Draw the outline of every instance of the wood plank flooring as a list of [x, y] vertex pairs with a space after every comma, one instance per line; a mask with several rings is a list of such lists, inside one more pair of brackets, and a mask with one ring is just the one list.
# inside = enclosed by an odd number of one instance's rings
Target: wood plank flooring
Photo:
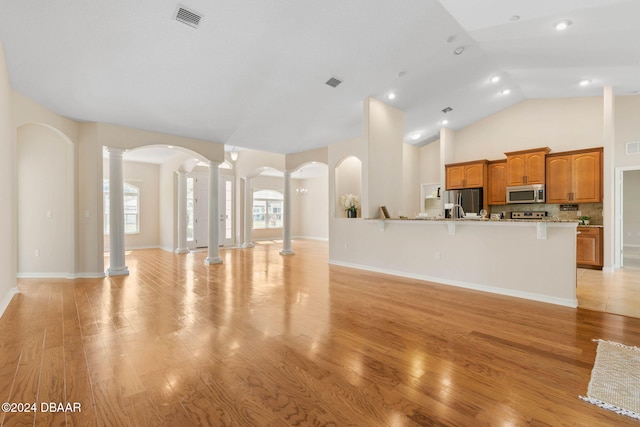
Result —
[[[297, 240], [293, 244], [296, 256], [279, 256], [280, 244], [261, 244], [252, 249], [221, 250], [224, 265], [204, 266], [205, 252], [177, 255], [159, 250], [139, 250], [126, 255], [130, 276], [85, 280], [20, 280], [20, 289], [0, 321], [0, 401], [38, 404], [38, 413], [0, 413], [2, 426], [37, 425], [111, 426], [289, 426], [405, 426], [428, 425], [453, 426], [572, 426], [638, 425], [632, 420], [583, 402], [577, 396], [586, 392], [596, 348], [593, 339], [605, 339], [640, 346], [640, 319], [528, 301], [327, 265], [327, 243]], [[41, 402], [81, 403], [82, 412], [41, 412]]]

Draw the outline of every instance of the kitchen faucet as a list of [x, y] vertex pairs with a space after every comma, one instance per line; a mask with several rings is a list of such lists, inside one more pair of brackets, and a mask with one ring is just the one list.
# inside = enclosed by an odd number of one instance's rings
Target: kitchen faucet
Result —
[[[452, 211], [454, 218], [463, 218], [465, 217], [465, 213], [461, 205], [459, 204], [454, 204], [452, 210]], [[456, 212], [456, 206], [458, 209]]]

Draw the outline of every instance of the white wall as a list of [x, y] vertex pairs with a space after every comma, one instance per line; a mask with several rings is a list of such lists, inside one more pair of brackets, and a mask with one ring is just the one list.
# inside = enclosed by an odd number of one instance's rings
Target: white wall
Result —
[[413, 217], [420, 212], [420, 148], [409, 144], [403, 144], [403, 166], [402, 170], [403, 176], [403, 201], [402, 206], [397, 215]]
[[444, 186], [444, 182], [441, 182], [440, 169], [441, 169], [440, 160], [440, 141], [438, 140], [425, 145], [419, 149], [419, 176], [420, 184], [440, 184]]
[[74, 253], [74, 196], [73, 174], [74, 168], [73, 145], [64, 135], [50, 127], [38, 124], [25, 124], [18, 129], [18, 156], [18, 275], [22, 277], [71, 277], [75, 274]]
[[554, 152], [603, 146], [603, 118], [604, 110], [602, 97], [588, 97], [584, 98], [534, 99], [524, 101], [455, 132], [454, 160], [449, 163], [484, 159], [493, 160], [504, 159], [507, 152], [548, 146]]
[[365, 102], [364, 116], [365, 130], [365, 137], [367, 141], [368, 157], [363, 163], [363, 168], [368, 173], [364, 180], [368, 183], [366, 204], [363, 202], [362, 217], [373, 218], [377, 216], [380, 206], [386, 206], [393, 217], [403, 210], [403, 147], [404, 121], [402, 112], [384, 103], [370, 97]]
[[296, 180], [296, 185], [302, 186], [308, 190], [307, 194], [303, 197], [299, 197], [295, 196], [295, 188], [292, 184], [293, 201], [296, 208], [296, 214], [292, 215], [297, 221], [298, 226], [296, 230], [291, 232], [293, 236], [317, 239], [328, 239], [328, 233], [329, 211], [328, 202], [329, 198], [328, 183], [328, 176], [300, 180]]
[[164, 250], [172, 252], [178, 247], [177, 234], [177, 177], [176, 172], [187, 159], [192, 157], [185, 153], [181, 153], [180, 155], [160, 165], [159, 170], [158, 188], [159, 194], [158, 200], [159, 204], [159, 237], [160, 245]]
[[0, 203], [0, 235], [4, 237], [0, 239], [0, 316], [3, 314], [13, 295], [17, 291], [16, 284], [16, 230], [15, 225], [16, 217], [15, 212], [16, 194], [15, 190], [16, 186], [16, 131], [11, 119], [11, 89], [2, 45], [0, 42], [0, 195], [4, 203]]
[[615, 132], [616, 146], [615, 159], [616, 167], [632, 167], [636, 166], [640, 167], [640, 154], [636, 154], [626, 155], [625, 150], [626, 142], [640, 141], [640, 95], [632, 96], [619, 96], [615, 98]]
[[[139, 188], [139, 202], [140, 216], [139, 221], [140, 229], [139, 233], [125, 235], [125, 248], [130, 249], [156, 247], [160, 247], [160, 201], [159, 197], [160, 179], [160, 166], [155, 164], [136, 162], [124, 161], [123, 162], [123, 181]], [[108, 180], [109, 174], [108, 159], [104, 159], [103, 166], [103, 178]], [[109, 235], [104, 235], [104, 248], [107, 252], [109, 248]]]
[[623, 225], [623, 246], [629, 246], [640, 247], [640, 170], [634, 170], [630, 171], [625, 171], [623, 184], [624, 188], [624, 193], [623, 198], [624, 202]]

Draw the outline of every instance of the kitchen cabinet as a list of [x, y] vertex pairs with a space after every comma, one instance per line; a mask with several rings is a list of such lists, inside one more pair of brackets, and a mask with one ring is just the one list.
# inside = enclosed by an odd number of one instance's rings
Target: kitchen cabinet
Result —
[[602, 202], [602, 156], [603, 148], [592, 149], [558, 153], [548, 155], [546, 161], [546, 203], [597, 203]]
[[507, 186], [517, 186], [531, 184], [544, 184], [546, 176], [545, 173], [545, 164], [546, 155], [550, 152], [550, 148], [546, 147], [521, 151], [505, 153], [507, 157], [506, 177]]
[[483, 188], [487, 179], [486, 180], [488, 160], [480, 160], [469, 162], [445, 165], [446, 173], [446, 184], [445, 188], [448, 190], [454, 189], [475, 188]]
[[595, 268], [602, 269], [603, 263], [603, 247], [602, 243], [603, 237], [603, 229], [599, 227], [582, 227], [578, 226], [577, 230], [578, 234], [576, 239], [577, 243], [576, 258], [577, 265], [580, 267]]
[[504, 205], [506, 202], [506, 180], [507, 160], [499, 160], [497, 161], [492, 161], [488, 162], [487, 169], [488, 182], [487, 187], [487, 196], [486, 196], [488, 205]]

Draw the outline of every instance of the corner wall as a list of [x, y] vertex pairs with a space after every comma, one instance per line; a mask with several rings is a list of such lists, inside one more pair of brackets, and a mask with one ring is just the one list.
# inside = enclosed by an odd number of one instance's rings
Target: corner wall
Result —
[[16, 198], [15, 190], [16, 186], [16, 130], [12, 123], [11, 110], [11, 88], [2, 45], [0, 42], [0, 195], [5, 202], [0, 204], [0, 235], [4, 236], [0, 241], [0, 317], [3, 313], [17, 290], [16, 283], [16, 218], [15, 214]]

